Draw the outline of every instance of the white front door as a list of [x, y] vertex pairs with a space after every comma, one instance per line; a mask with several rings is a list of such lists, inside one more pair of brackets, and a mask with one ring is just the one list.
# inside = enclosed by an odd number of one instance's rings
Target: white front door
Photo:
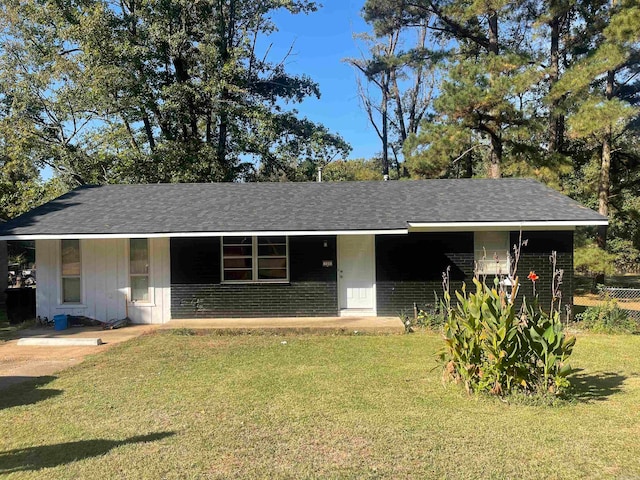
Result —
[[341, 315], [375, 315], [375, 248], [374, 235], [344, 235], [338, 237], [337, 241], [339, 306], [341, 311]]

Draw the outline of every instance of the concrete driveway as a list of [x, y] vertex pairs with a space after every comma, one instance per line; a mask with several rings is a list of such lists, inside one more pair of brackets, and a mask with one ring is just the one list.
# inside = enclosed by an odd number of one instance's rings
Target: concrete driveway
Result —
[[[0, 390], [20, 382], [50, 375], [82, 362], [87, 355], [102, 352], [114, 345], [153, 331], [156, 327], [149, 325], [136, 325], [114, 330], [103, 330], [99, 327], [82, 327], [56, 331], [51, 328], [36, 328], [21, 330], [18, 338], [0, 344]], [[104, 343], [98, 346], [21, 346], [17, 345], [19, 338], [100, 338]]]

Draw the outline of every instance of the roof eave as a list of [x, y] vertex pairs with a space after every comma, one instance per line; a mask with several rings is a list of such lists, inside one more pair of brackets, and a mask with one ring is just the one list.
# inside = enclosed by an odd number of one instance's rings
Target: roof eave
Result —
[[504, 221], [482, 222], [408, 222], [409, 232], [434, 232], [457, 231], [498, 231], [527, 230], [573, 230], [577, 227], [586, 226], [604, 226], [608, 225], [608, 220], [604, 219], [602, 220], [567, 220], [561, 221], [557, 220], [551, 221]]
[[256, 236], [316, 236], [339, 235], [387, 235], [408, 234], [409, 230], [405, 229], [374, 229], [352, 230], [294, 230], [280, 231], [276, 230], [268, 231], [219, 231], [197, 232], [140, 232], [118, 233], [89, 233], [49, 234], [22, 234], [0, 235], [0, 240], [45, 240], [68, 239], [99, 239], [128, 238], [170, 238], [193, 237], [218, 237], [222, 236], [233, 237]]

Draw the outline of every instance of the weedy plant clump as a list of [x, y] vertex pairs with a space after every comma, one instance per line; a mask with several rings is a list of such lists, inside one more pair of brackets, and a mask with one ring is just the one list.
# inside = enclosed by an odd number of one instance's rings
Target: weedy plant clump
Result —
[[638, 322], [631, 318], [626, 311], [620, 308], [616, 300], [607, 296], [601, 304], [593, 307], [589, 307], [583, 312], [577, 315], [576, 318], [580, 323], [579, 324], [583, 329], [592, 331], [598, 333], [614, 334], [621, 333], [636, 333], [640, 328]]
[[[568, 361], [576, 341], [575, 337], [565, 335], [560, 315], [562, 271], [555, 268], [555, 252], [550, 259], [553, 265], [552, 300], [550, 311], [546, 312], [538, 305], [537, 294], [530, 304], [524, 298], [521, 309], [515, 305], [520, 284], [516, 272], [521, 247], [527, 243], [521, 241], [515, 247], [511, 270], [503, 277], [496, 276], [491, 284], [476, 274], [473, 281], [475, 292], [469, 292], [464, 284], [461, 291], [455, 291], [455, 303], [450, 296], [448, 272], [443, 275], [444, 299], [447, 313], [444, 328], [445, 347], [439, 356], [444, 368], [444, 379], [463, 384], [468, 392], [488, 393], [503, 397], [512, 394], [555, 396], [561, 395], [569, 386], [567, 375], [572, 371]], [[539, 277], [532, 271], [527, 278], [535, 284]]]

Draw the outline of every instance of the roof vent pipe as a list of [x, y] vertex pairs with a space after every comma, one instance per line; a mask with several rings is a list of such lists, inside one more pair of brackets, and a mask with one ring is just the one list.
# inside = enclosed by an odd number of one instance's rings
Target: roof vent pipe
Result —
[[318, 168], [317, 175], [317, 182], [321, 183], [322, 181], [322, 167], [319, 166]]
[[389, 175], [387, 174], [386, 173], [383, 177], [383, 179], [385, 182], [389, 180]]

